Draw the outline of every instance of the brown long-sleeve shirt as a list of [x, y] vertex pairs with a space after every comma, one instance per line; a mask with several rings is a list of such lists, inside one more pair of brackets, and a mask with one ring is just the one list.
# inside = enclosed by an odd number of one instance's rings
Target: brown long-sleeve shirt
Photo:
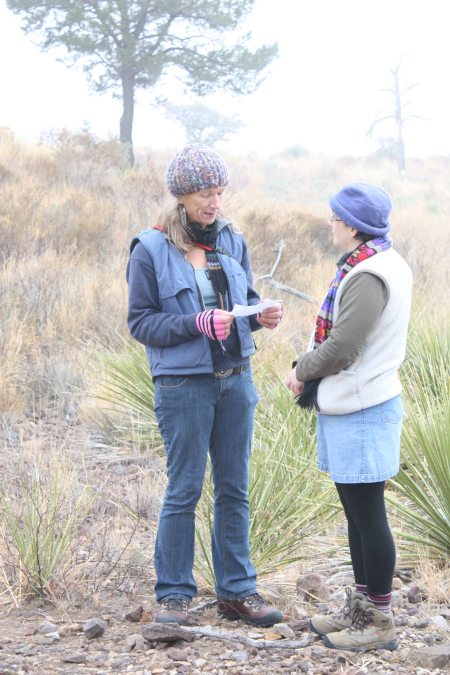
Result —
[[306, 353], [298, 358], [296, 368], [296, 376], [299, 381], [307, 381], [336, 373], [352, 364], [363, 350], [369, 336], [387, 303], [389, 296], [388, 288], [380, 277], [368, 271], [356, 275], [346, 284], [340, 300], [338, 319], [333, 327], [327, 340], [314, 350]]

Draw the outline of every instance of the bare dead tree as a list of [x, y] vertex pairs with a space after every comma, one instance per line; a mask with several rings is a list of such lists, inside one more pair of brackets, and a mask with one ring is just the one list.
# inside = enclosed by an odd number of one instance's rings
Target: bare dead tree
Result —
[[365, 137], [372, 137], [372, 132], [376, 125], [385, 120], [390, 119], [395, 119], [397, 130], [397, 157], [398, 171], [401, 178], [404, 179], [406, 174], [405, 151], [403, 136], [403, 127], [406, 121], [412, 118], [426, 119], [416, 114], [411, 114], [404, 117], [404, 108], [410, 105], [411, 101], [404, 101], [404, 95], [413, 88], [417, 87], [421, 83], [416, 83], [412, 84], [400, 77], [399, 73], [402, 63], [404, 55], [403, 53], [397, 66], [390, 71], [394, 80], [394, 88], [382, 88], [380, 91], [390, 93], [393, 97], [393, 101], [389, 105], [394, 104], [394, 112], [380, 117], [383, 108], [378, 111], [375, 119]]

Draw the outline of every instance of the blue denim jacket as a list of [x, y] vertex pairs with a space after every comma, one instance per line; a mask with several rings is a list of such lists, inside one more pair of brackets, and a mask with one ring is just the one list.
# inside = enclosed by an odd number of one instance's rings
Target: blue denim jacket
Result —
[[[193, 268], [180, 251], [168, 242], [163, 231], [149, 228], [132, 241], [131, 254], [127, 269], [127, 278], [129, 285], [129, 300], [128, 323], [132, 336], [145, 345], [153, 378], [160, 375], [170, 375], [212, 373], [214, 369], [208, 338], [197, 330], [195, 316], [203, 310]], [[216, 243], [221, 264], [227, 277], [230, 291], [226, 309], [230, 310], [234, 304], [248, 305], [259, 304], [260, 298], [254, 289], [248, 249], [243, 236], [232, 232], [229, 221], [221, 219], [219, 223], [219, 232]], [[230, 368], [248, 361], [248, 357], [255, 352], [251, 331], [261, 328], [254, 317], [237, 317], [235, 321], [240, 354], [237, 358], [228, 360]], [[142, 257], [142, 247], [138, 256], [134, 253], [137, 242], [142, 243], [147, 255]]]

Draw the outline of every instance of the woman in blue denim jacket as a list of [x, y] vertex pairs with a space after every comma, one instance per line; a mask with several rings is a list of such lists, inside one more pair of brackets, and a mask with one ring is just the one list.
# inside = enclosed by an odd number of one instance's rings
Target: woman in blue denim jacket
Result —
[[156, 597], [160, 605], [155, 621], [187, 624], [189, 603], [197, 593], [193, 571], [195, 532], [195, 507], [200, 498], [209, 450], [214, 484], [214, 518], [212, 536], [212, 550], [219, 615], [231, 620], [242, 618], [251, 625], [268, 626], [281, 620], [282, 614], [266, 604], [256, 591], [256, 572], [249, 558], [249, 516], [248, 483], [254, 412], [258, 397], [252, 377], [249, 356], [255, 352], [251, 331], [276, 327], [281, 319], [281, 305], [276, 305], [248, 317], [236, 317], [229, 311], [236, 305], [256, 305], [262, 302], [254, 289], [248, 250], [243, 236], [219, 213], [224, 191], [229, 181], [227, 166], [217, 152], [200, 144], [186, 146], [174, 157], [167, 171], [166, 182], [172, 197], [160, 214], [155, 228], [145, 231], [133, 240], [127, 271], [129, 290], [128, 323], [132, 336], [145, 345], [155, 386], [155, 411], [166, 454], [168, 482], [160, 515], [155, 549]]

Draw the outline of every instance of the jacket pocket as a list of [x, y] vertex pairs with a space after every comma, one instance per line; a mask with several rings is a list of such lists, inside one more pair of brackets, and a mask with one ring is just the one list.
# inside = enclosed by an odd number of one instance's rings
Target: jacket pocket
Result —
[[197, 292], [187, 282], [182, 279], [175, 279], [166, 281], [158, 286], [159, 295], [159, 301], [162, 312], [167, 313], [187, 314], [199, 311], [198, 306], [198, 301]]

